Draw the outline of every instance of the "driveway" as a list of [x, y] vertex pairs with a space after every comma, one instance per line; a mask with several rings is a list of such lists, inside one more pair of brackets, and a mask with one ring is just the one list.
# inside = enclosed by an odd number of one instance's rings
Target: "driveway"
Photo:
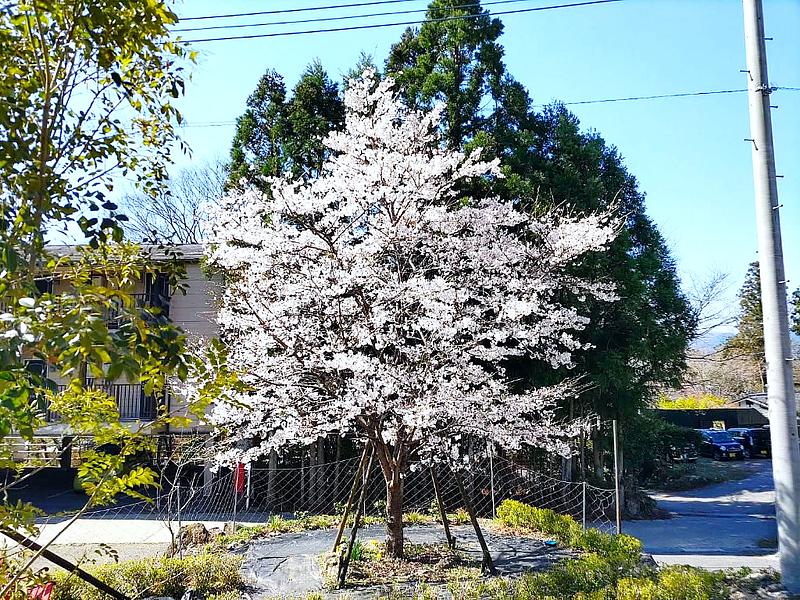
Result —
[[777, 556], [774, 548], [763, 547], [776, 539], [775, 500], [771, 460], [752, 460], [753, 474], [745, 479], [718, 484], [682, 492], [654, 494], [659, 506], [672, 514], [672, 519], [653, 521], [625, 521], [623, 531], [641, 539], [647, 552], [651, 553], [658, 562], [666, 564], [688, 564], [709, 568], [723, 568], [744, 566], [777, 568]]

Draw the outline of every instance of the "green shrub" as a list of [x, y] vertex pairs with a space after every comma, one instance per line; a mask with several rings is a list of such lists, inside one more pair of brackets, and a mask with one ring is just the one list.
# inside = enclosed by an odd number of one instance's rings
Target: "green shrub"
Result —
[[[210, 554], [202, 554], [178, 558], [149, 558], [97, 566], [86, 570], [124, 594], [133, 597], [162, 596], [181, 597], [187, 589], [193, 589], [203, 596], [207, 596], [237, 589], [242, 586], [239, 570], [242, 558], [238, 556]], [[53, 600], [106, 600], [106, 595], [76, 577], [62, 572], [52, 577], [55, 582]]]
[[623, 578], [618, 583], [616, 596], [617, 600], [659, 600], [657, 583], [650, 579], [636, 578]]
[[231, 590], [223, 592], [217, 593], [207, 596], [205, 600], [241, 600], [242, 596], [241, 592], [234, 590]]
[[564, 545], [603, 555], [606, 560], [614, 563], [617, 568], [632, 566], [638, 562], [642, 548], [641, 543], [638, 539], [625, 535], [611, 535], [595, 529], [584, 530], [572, 517], [560, 515], [549, 509], [539, 509], [515, 500], [504, 500], [497, 509], [497, 520], [504, 525], [513, 528], [539, 532], [547, 536], [552, 536]]
[[350, 560], [357, 562], [357, 561], [361, 561], [364, 555], [364, 543], [360, 540], [355, 540], [352, 547], [350, 555]]
[[497, 520], [504, 525], [514, 528], [526, 529], [532, 531], [536, 531], [553, 537], [563, 544], [573, 546], [583, 533], [581, 527], [575, 520], [568, 516], [560, 515], [549, 509], [539, 509], [515, 500], [504, 500], [497, 509]]
[[727, 597], [727, 592], [724, 582], [724, 575], [686, 566], [670, 566], [659, 571], [657, 587], [659, 588], [657, 600], [721, 600]]
[[429, 524], [434, 522], [433, 518], [429, 515], [420, 512], [414, 511], [403, 514], [403, 520], [404, 524], [410, 525]]

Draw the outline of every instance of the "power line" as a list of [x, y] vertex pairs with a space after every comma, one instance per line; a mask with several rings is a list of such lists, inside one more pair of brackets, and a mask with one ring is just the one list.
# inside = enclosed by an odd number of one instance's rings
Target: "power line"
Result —
[[[741, 93], [747, 92], [747, 88], [741, 89], [715, 90], [692, 92], [683, 92], [654, 95], [599, 99], [564, 102], [559, 103], [565, 106], [569, 106], [636, 101], [642, 101], [658, 99], [680, 98]], [[182, 126], [186, 128], [213, 127], [221, 127], [233, 125], [237, 122], [235, 120], [227, 121], [188, 123]], [[773, 90], [790, 91], [800, 91], [800, 87], [788, 87], [781, 86], [772, 88]], [[533, 107], [543, 107], [548, 106], [548, 104], [537, 104]]]
[[644, 96], [636, 96], [617, 98], [599, 99], [579, 101], [567, 102], [561, 103], [565, 105], [580, 105], [622, 102], [671, 98], [675, 98], [714, 95], [748, 92], [746, 88], [743, 89], [737, 89], [719, 90], [692, 92], [685, 92]]
[[392, 4], [404, 2], [419, 1], [417, 0], [373, 0], [373, 1], [315, 7], [308, 7], [251, 12], [226, 14], [210, 15], [187, 17], [183, 17], [178, 20], [183, 21], [232, 18], [247, 16], [269, 15], [292, 13], [312, 11], [359, 7], [378, 5]]
[[392, 22], [323, 29], [307, 30], [244, 35], [183, 40], [188, 43], [193, 43], [250, 39], [313, 34], [359, 30], [397, 26], [406, 26], [420, 24], [472, 19], [487, 16], [498, 16], [577, 7], [615, 3], [625, 0], [588, 0], [588, 1], [565, 4], [526, 8], [492, 13], [484, 13], [472, 15], [460, 15], [431, 19]]
[[[173, 29], [172, 32], [184, 32], [234, 29], [241, 28], [286, 25], [293, 25], [317, 22], [325, 22], [374, 17], [421, 13], [426, 13], [428, 8], [389, 11], [361, 14], [342, 15], [301, 19], [255, 23], [248, 23], [205, 26]], [[487, 2], [475, 2], [447, 7], [452, 10], [465, 9], [484, 6], [529, 2], [533, 0], [494, 0]]]

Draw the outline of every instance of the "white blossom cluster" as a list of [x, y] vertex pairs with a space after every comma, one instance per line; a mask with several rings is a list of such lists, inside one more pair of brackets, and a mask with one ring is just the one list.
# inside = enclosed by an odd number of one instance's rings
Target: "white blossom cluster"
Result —
[[325, 141], [334, 152], [318, 178], [307, 182], [272, 179], [270, 199], [252, 190], [228, 197], [214, 216], [207, 261], [226, 274], [226, 289], [218, 319], [230, 364], [251, 388], [215, 408], [211, 420], [233, 440], [250, 440], [253, 446], [236, 460], [249, 460], [284, 445], [307, 443], [331, 433], [361, 432], [392, 447], [400, 445], [421, 458], [444, 459], [458, 457], [458, 440], [466, 436], [486, 439], [512, 450], [526, 443], [560, 452], [581, 424], [565, 422], [556, 415], [556, 403], [574, 392], [574, 380], [548, 388], [527, 389], [508, 380], [505, 367], [509, 359], [526, 356], [554, 367], [571, 366], [572, 353], [582, 347], [573, 334], [586, 326], [588, 320], [562, 302], [566, 296], [614, 300], [611, 286], [564, 275], [565, 268], [586, 252], [602, 250], [616, 233], [616, 222], [607, 214], [578, 218], [556, 213], [532, 216], [499, 199], [464, 200], [455, 192], [459, 183], [476, 177], [500, 177], [498, 162], [482, 162], [477, 151], [468, 156], [441, 147], [438, 131], [441, 107], [427, 113], [407, 109], [388, 79], [378, 82], [369, 70], [347, 89], [345, 129]]

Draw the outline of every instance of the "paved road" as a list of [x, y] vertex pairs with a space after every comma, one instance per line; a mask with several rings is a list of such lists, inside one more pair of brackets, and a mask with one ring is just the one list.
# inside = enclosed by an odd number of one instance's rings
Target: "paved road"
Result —
[[667, 564], [691, 564], [708, 568], [722, 568], [743, 566], [760, 567], [777, 567], [777, 557], [773, 549], [760, 547], [759, 542], [776, 539], [775, 502], [771, 460], [752, 460], [753, 474], [747, 478], [683, 492], [654, 494], [659, 506], [674, 515], [672, 519], [656, 521], [631, 521], [624, 524], [624, 531], [641, 539], [647, 552], [651, 553], [657, 561]]

